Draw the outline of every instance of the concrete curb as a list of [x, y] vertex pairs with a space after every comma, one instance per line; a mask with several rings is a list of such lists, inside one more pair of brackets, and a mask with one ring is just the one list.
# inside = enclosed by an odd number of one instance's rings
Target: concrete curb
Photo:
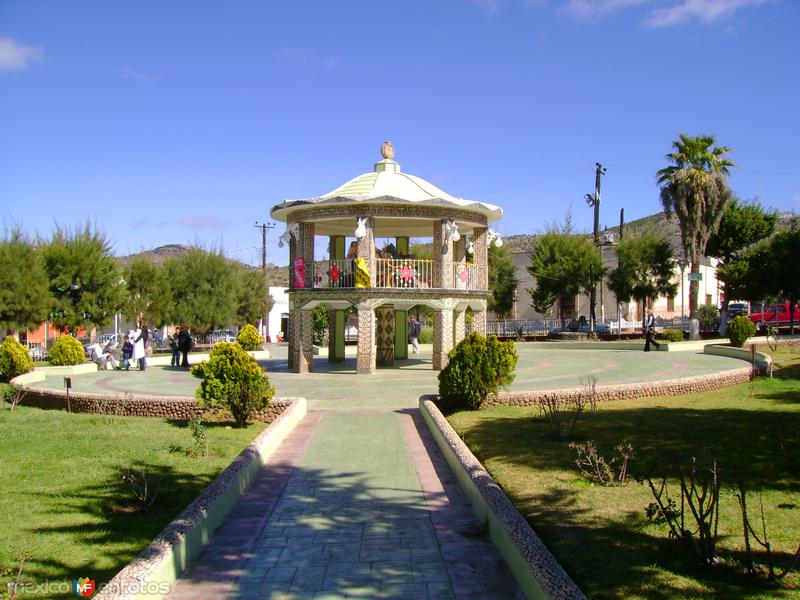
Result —
[[307, 410], [306, 400], [302, 398], [290, 398], [288, 408], [244, 450], [211, 484], [130, 563], [105, 585], [95, 598], [99, 600], [125, 600], [162, 598], [189, 563], [199, 552], [231, 510], [273, 452], [303, 418]]
[[[752, 368], [748, 366], [726, 371], [684, 378], [647, 382], [639, 382], [620, 384], [597, 385], [594, 390], [595, 400], [601, 402], [663, 396], [675, 396], [717, 389], [748, 382], [752, 375]], [[546, 390], [501, 392], [495, 397], [487, 398], [484, 406], [506, 405], [523, 406], [535, 406], [543, 399], [557, 399], [563, 402], [584, 397], [593, 392], [589, 386]]]
[[[765, 353], [757, 351], [754, 354], [750, 348], [741, 348], [730, 346], [716, 344], [714, 345], [707, 345], [704, 349], [704, 354], [716, 355], [739, 359], [751, 363], [755, 360], [755, 367], [759, 373], [771, 372], [772, 363], [772, 357]], [[749, 342], [754, 338], [750, 338]]]
[[530, 599], [574, 600], [585, 599], [584, 595], [559, 564], [538, 536], [515, 508], [501, 489], [459, 437], [432, 401], [430, 396], [422, 396], [419, 401], [419, 409], [430, 431], [459, 484], [469, 499], [478, 518], [487, 526], [491, 539], [503, 557], [526, 597]]

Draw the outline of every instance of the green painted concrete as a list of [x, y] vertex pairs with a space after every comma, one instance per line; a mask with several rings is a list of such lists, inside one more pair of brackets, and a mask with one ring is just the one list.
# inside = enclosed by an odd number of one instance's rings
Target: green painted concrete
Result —
[[408, 359], [407, 311], [405, 310], [395, 310], [395, 324], [396, 328], [395, 341], [395, 359], [400, 360]]

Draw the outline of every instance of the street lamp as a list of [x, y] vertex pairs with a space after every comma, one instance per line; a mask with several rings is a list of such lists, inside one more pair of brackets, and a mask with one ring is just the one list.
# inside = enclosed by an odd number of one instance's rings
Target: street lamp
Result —
[[681, 291], [681, 321], [682, 327], [685, 316], [684, 303], [684, 273], [685, 269], [688, 265], [688, 261], [685, 259], [679, 259], [677, 262], [681, 272], [681, 283], [680, 287]]

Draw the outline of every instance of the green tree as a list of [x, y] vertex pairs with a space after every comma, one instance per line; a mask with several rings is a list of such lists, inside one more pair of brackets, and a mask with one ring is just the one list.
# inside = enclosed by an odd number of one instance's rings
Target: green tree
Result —
[[[657, 237], [654, 233], [647, 231], [636, 237], [627, 237], [619, 242], [616, 249], [618, 266], [609, 273], [608, 286], [615, 294], [619, 300], [628, 300], [632, 298], [643, 303], [645, 307], [653, 300], [660, 296], [674, 295], [679, 285], [672, 281], [674, 270], [674, 262], [671, 248], [668, 242]], [[643, 330], [644, 332], [646, 318], [643, 313]]]
[[493, 244], [489, 246], [488, 257], [489, 270], [488, 275], [489, 287], [492, 291], [492, 295], [488, 302], [488, 309], [492, 311], [500, 318], [507, 318], [512, 314], [515, 292], [519, 283], [515, 274], [515, 267], [510, 253], [507, 246], [498, 247]]
[[734, 198], [725, 208], [718, 231], [709, 239], [705, 254], [719, 259], [717, 275], [723, 286], [723, 299], [721, 309], [721, 317], [720, 332], [724, 332], [727, 325], [727, 308], [730, 300], [737, 297], [730, 283], [740, 284], [735, 280], [729, 282], [728, 278], [737, 274], [742, 269], [725, 270], [725, 266], [736, 262], [739, 254], [747, 248], [771, 236], [775, 228], [777, 217], [774, 211], [768, 213], [756, 202], [743, 202]]
[[55, 299], [51, 320], [58, 327], [74, 333], [82, 327], [101, 326], [109, 323], [125, 295], [125, 290], [120, 281], [120, 274], [109, 243], [103, 234], [87, 223], [83, 228], [77, 227], [71, 231], [58, 225], [49, 242], [41, 245], [41, 249], [51, 293]]
[[171, 320], [176, 323], [184, 323], [194, 330], [204, 333], [216, 327], [233, 323], [236, 318], [238, 284], [234, 269], [225, 258], [221, 250], [206, 251], [196, 247], [190, 249], [184, 256], [172, 259], [166, 263], [166, 271], [173, 293]]
[[[674, 151], [666, 155], [671, 164], [657, 172], [661, 200], [666, 216], [675, 214], [680, 227], [684, 252], [690, 263], [690, 273], [700, 273], [700, 258], [705, 254], [709, 239], [717, 231], [726, 207], [732, 196], [727, 180], [729, 168], [736, 165], [724, 156], [731, 150], [726, 147], [717, 147], [714, 136], [704, 136], [690, 137], [680, 133], [679, 139], [673, 142]], [[691, 318], [697, 318], [699, 282], [692, 280], [689, 287], [690, 313]]]
[[264, 274], [259, 270], [243, 266], [237, 269], [237, 306], [235, 323], [239, 325], [254, 324], [260, 319], [265, 318], [272, 305], [272, 300], [269, 294]]
[[143, 258], [138, 258], [133, 261], [125, 272], [124, 278], [128, 294], [127, 300], [123, 304], [122, 312], [128, 317], [136, 322], [143, 323], [151, 323], [157, 326], [165, 325], [172, 306], [172, 292], [165, 269]]
[[0, 243], [0, 326], [11, 335], [22, 329], [31, 329], [47, 319], [52, 301], [52, 297], [49, 290], [49, 282], [41, 255], [32, 242], [18, 226], [5, 231], [5, 236]]
[[790, 307], [790, 333], [794, 336], [794, 306], [800, 297], [800, 250], [800, 228], [794, 228], [787, 231], [780, 232], [771, 238], [768, 251], [771, 256], [764, 261], [767, 265], [767, 274], [765, 284], [766, 290], [789, 301]]
[[554, 230], [537, 237], [531, 255], [531, 261], [528, 271], [536, 280], [536, 288], [528, 290], [533, 300], [533, 307], [539, 312], [548, 313], [555, 301], [564, 297], [572, 297], [591, 290], [605, 274], [601, 257], [589, 236]]

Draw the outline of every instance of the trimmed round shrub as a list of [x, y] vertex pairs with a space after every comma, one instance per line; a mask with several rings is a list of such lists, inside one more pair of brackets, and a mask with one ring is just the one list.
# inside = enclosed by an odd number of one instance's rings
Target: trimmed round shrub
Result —
[[196, 393], [198, 404], [203, 410], [222, 408], [229, 411], [238, 427], [245, 427], [251, 420], [254, 412], [267, 407], [274, 394], [274, 388], [256, 361], [237, 343], [220, 342], [215, 344], [209, 355], [209, 360], [192, 367], [191, 373], [202, 380], [200, 387]]
[[262, 349], [265, 340], [259, 335], [257, 328], [250, 324], [246, 324], [239, 332], [237, 336], [237, 342], [245, 351], [257, 351]]
[[680, 342], [684, 340], [684, 336], [682, 331], [678, 329], [664, 329], [658, 336], [658, 338], [668, 342]]
[[48, 354], [50, 364], [54, 366], [60, 366], [77, 365], [83, 363], [85, 358], [84, 348], [76, 338], [70, 335], [65, 335], [56, 339]]
[[705, 304], [698, 307], [698, 318], [700, 323], [701, 331], [714, 331], [718, 326], [720, 315], [719, 310], [715, 305], [709, 304]]
[[32, 371], [35, 366], [26, 348], [16, 340], [13, 336], [8, 335], [0, 346], [0, 379], [7, 381], [19, 375]]
[[510, 384], [513, 380], [518, 358], [513, 342], [501, 342], [494, 336], [487, 338], [477, 333], [471, 333], [450, 352], [448, 365], [439, 373], [439, 394], [444, 407], [455, 409], [465, 408], [470, 409], [479, 409], [485, 400], [491, 395], [496, 395], [501, 388]]
[[729, 338], [732, 345], [741, 348], [749, 337], [755, 336], [756, 328], [753, 322], [746, 316], [737, 316], [728, 322], [725, 336]]

